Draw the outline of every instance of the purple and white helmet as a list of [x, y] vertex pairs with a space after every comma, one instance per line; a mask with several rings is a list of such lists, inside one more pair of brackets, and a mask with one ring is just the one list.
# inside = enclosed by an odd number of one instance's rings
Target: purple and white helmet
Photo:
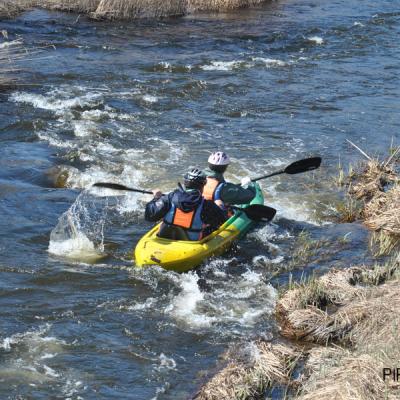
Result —
[[226, 153], [221, 151], [216, 151], [218, 152], [214, 152], [209, 156], [208, 160], [208, 163], [214, 165], [221, 165], [219, 166], [229, 165], [230, 163], [230, 159], [229, 157]]

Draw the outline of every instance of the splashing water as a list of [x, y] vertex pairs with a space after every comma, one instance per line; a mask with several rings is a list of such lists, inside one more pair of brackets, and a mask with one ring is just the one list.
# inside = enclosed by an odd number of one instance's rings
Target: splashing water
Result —
[[[57, 225], [51, 232], [48, 251], [53, 254], [69, 258], [90, 261], [94, 261], [105, 256], [104, 251], [104, 227], [107, 215], [107, 205], [108, 207], [107, 199], [104, 200], [106, 203], [100, 210], [96, 207], [95, 200], [84, 190], [77, 198], [71, 207], [60, 217]], [[100, 202], [97, 198], [96, 202]]]

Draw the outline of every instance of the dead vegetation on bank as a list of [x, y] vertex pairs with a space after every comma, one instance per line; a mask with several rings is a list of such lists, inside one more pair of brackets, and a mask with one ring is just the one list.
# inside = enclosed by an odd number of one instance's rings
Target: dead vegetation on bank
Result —
[[252, 399], [259, 398], [267, 388], [273, 385], [288, 385], [294, 367], [302, 352], [289, 345], [276, 344], [268, 343], [263, 341], [252, 342], [241, 349], [232, 349], [225, 354], [225, 359], [227, 359], [227, 365], [222, 369], [194, 396], [193, 400], [221, 400]]
[[306, 341], [318, 346], [308, 350], [300, 382], [300, 388], [294, 398], [301, 400], [355, 399], [359, 400], [382, 399], [397, 399], [399, 387], [397, 382], [383, 380], [382, 368], [394, 368], [400, 358], [400, 345], [397, 340], [400, 326], [400, 312], [398, 305], [400, 298], [400, 259], [397, 254], [397, 259], [384, 266], [378, 266], [373, 269], [356, 267], [345, 270], [334, 270], [319, 279], [313, 279], [309, 282], [301, 284], [286, 293], [277, 304], [276, 311], [282, 335], [291, 339]]
[[400, 299], [400, 255], [385, 266], [377, 266], [371, 269], [364, 267], [354, 267], [344, 270], [333, 270], [321, 278], [298, 284], [284, 294], [277, 304], [276, 313], [282, 336], [293, 341], [277, 343], [254, 342], [237, 350], [228, 351], [225, 357], [226, 366], [217, 373], [200, 390], [193, 399], [198, 400], [246, 400], [264, 398], [268, 387], [282, 387], [286, 390], [285, 398], [303, 400], [346, 400], [397, 399], [400, 387], [397, 382], [383, 380], [382, 369], [396, 367], [400, 356], [400, 345], [398, 338], [400, 323], [400, 310], [398, 306]]
[[[377, 267], [371, 270], [358, 267], [354, 267], [344, 270], [332, 270], [324, 276], [318, 279], [313, 279], [287, 292], [279, 301], [276, 308], [276, 313], [281, 329], [282, 336], [292, 339], [321, 344], [326, 344], [332, 342], [349, 345], [354, 344], [362, 334], [365, 329], [364, 323], [370, 324], [373, 317], [378, 316], [382, 319], [389, 317], [395, 304], [389, 304], [392, 297], [397, 295], [396, 291], [391, 291], [393, 284], [382, 285], [398, 272], [399, 264], [395, 263], [381, 267]], [[394, 287], [398, 284], [396, 279]], [[384, 305], [388, 303], [388, 308]]]
[[57, 10], [84, 13], [96, 19], [121, 19], [154, 18], [178, 16], [204, 11], [211, 11], [215, 12], [255, 6], [267, 1], [268, 0], [171, 0], [167, 1], [163, 0], [0, 0], [0, 18], [8, 18], [13, 17], [23, 11], [34, 7]]
[[347, 191], [345, 200], [338, 210], [342, 220], [346, 222], [351, 222], [354, 220], [362, 220], [367, 227], [373, 232], [371, 243], [376, 256], [391, 254], [389, 253], [400, 249], [400, 179], [398, 175], [398, 171], [400, 158], [400, 146], [392, 149], [389, 157], [381, 162], [378, 158], [373, 158], [356, 146], [367, 159], [356, 168], [351, 168], [347, 177], [342, 172], [338, 183], [347, 187]]

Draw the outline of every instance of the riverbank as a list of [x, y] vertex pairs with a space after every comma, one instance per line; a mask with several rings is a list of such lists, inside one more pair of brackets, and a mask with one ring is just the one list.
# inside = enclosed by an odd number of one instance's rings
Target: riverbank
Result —
[[279, 390], [290, 398], [299, 400], [360, 399], [397, 399], [400, 386], [390, 374], [396, 368], [400, 355], [398, 336], [400, 325], [400, 312], [397, 305], [400, 300], [400, 257], [384, 265], [372, 268], [362, 267], [352, 267], [346, 270], [332, 270], [325, 276], [296, 285], [285, 293], [277, 303], [276, 314], [282, 337], [290, 342], [279, 339], [272, 343], [261, 341], [249, 343], [240, 349], [232, 349], [223, 358], [226, 365], [194, 396], [195, 400], [240, 399], [252, 399], [263, 395], [266, 391]]
[[399, 222], [400, 209], [398, 201], [399, 180], [397, 170], [400, 147], [393, 149], [389, 157], [381, 163], [364, 153], [367, 160], [354, 169], [350, 168], [351, 173], [340, 180], [347, 189], [344, 200], [348, 205], [352, 199], [357, 201], [358, 216], [371, 231], [371, 249], [380, 255], [390, 255], [390, 260], [371, 266], [350, 266], [345, 269], [332, 268], [327, 274], [317, 278], [313, 276], [299, 283], [290, 284], [276, 304], [275, 311], [280, 335], [271, 342], [259, 340], [231, 350], [224, 355], [221, 370], [193, 397], [197, 400], [238, 399], [251, 399], [260, 397], [269, 392], [280, 393], [281, 397], [303, 400], [358, 399], [362, 400], [398, 398], [400, 386], [392, 374], [400, 357], [398, 334], [400, 326], [400, 312], [397, 305], [400, 300], [400, 281]]
[[11, 18], [23, 11], [36, 7], [51, 10], [67, 11], [88, 14], [91, 18], [98, 19], [108, 19], [127, 20], [141, 18], [155, 18], [181, 16], [198, 12], [217, 12], [249, 7], [259, 5], [267, 0], [171, 0], [167, 1], [161, 0], [153, 0], [149, 1], [143, 0], [20, 0], [16, 1], [0, 0], [0, 18]]

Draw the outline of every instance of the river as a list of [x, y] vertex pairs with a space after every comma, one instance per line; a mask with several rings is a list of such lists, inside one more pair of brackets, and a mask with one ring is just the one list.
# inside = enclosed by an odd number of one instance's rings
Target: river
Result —
[[[400, 1], [286, 0], [270, 2], [259, 8], [223, 14], [207, 14], [155, 21], [99, 23], [71, 14], [32, 10], [14, 20], [0, 21], [0, 29], [7, 29], [10, 41], [21, 39], [28, 52], [20, 66], [18, 86], [0, 93], [0, 311], [0, 398], [19, 399], [188, 399], [218, 364], [219, 355], [233, 343], [241, 343], [259, 337], [272, 338], [277, 336], [273, 310], [280, 286], [313, 272], [320, 273], [331, 267], [373, 262], [367, 246], [368, 234], [360, 224], [335, 224], [332, 212], [341, 196], [334, 182], [339, 163], [355, 162], [363, 156], [347, 143], [346, 138], [373, 155], [386, 154], [392, 142], [400, 144], [399, 67]], [[279, 210], [272, 225], [259, 226], [226, 255], [209, 261], [193, 272], [178, 274], [155, 268], [137, 270], [132, 261], [132, 248], [151, 225], [143, 220], [143, 207], [149, 196], [89, 189], [95, 181], [110, 181], [147, 189], [158, 187], [165, 191], [173, 189], [187, 167], [204, 165], [210, 151], [223, 148], [233, 159], [227, 177], [236, 183], [242, 176], [259, 176], [279, 169], [298, 159], [319, 154], [324, 159], [319, 171], [295, 176], [282, 175], [261, 182], [268, 204]], [[299, 235], [316, 245], [310, 259], [299, 257]]]

